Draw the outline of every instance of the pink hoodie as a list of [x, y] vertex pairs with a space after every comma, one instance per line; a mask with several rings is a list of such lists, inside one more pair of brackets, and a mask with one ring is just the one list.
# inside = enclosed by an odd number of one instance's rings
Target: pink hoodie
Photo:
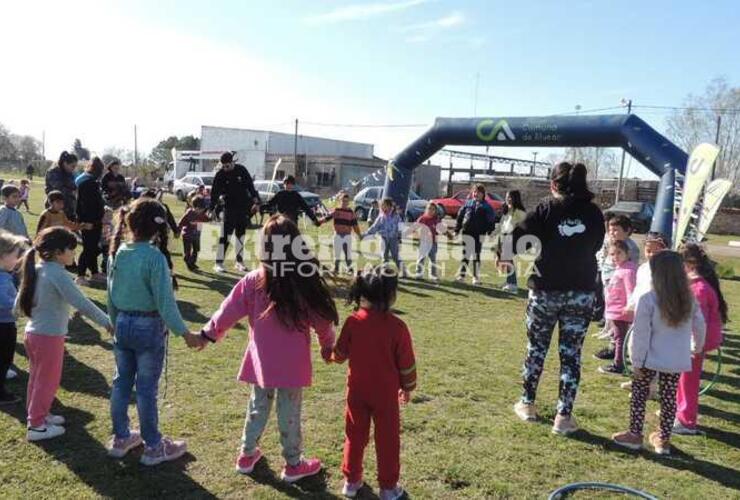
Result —
[[628, 301], [630, 296], [635, 288], [637, 267], [635, 263], [628, 260], [616, 268], [605, 290], [605, 318], [609, 320], [626, 321], [632, 322], [633, 318], [633, 311], [627, 309]]
[[690, 286], [693, 294], [700, 307], [702, 313], [706, 324], [706, 338], [703, 351], [708, 352], [715, 350], [721, 345], [723, 339], [722, 328], [722, 323], [719, 311], [719, 300], [715, 291], [705, 279], [699, 277], [691, 280]]
[[[311, 386], [312, 380], [311, 343], [310, 330], [308, 326], [301, 328], [289, 328], [284, 325], [273, 310], [263, 318], [263, 314], [270, 305], [270, 301], [264, 290], [257, 286], [263, 271], [260, 268], [249, 273], [237, 283], [203, 330], [210, 339], [219, 340], [223, 338], [228, 330], [244, 317], [248, 318], [251, 327], [249, 343], [245, 352], [238, 378], [241, 381], [255, 384], [263, 388], [294, 388]], [[316, 330], [321, 347], [333, 347], [335, 338], [335, 331], [332, 323], [314, 314], [308, 314], [307, 323]]]

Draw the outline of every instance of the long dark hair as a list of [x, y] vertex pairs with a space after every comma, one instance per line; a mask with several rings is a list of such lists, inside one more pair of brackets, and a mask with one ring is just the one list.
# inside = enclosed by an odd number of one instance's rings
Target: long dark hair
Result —
[[150, 198], [139, 198], [128, 207], [123, 207], [119, 210], [116, 230], [112, 239], [109, 254], [115, 256], [124, 238], [128, 236], [137, 241], [149, 241], [157, 245], [159, 249], [163, 251], [167, 249], [168, 239], [167, 215], [164, 206], [159, 202]]
[[656, 254], [650, 259], [650, 266], [654, 291], [657, 297], [658, 308], [664, 321], [671, 326], [677, 326], [690, 318], [692, 312], [693, 296], [691, 292], [681, 256], [677, 252], [665, 250]]
[[383, 312], [388, 312], [396, 297], [398, 285], [398, 274], [393, 268], [384, 264], [382, 264], [358, 273], [351, 285], [349, 293], [346, 301], [348, 305], [354, 304], [355, 310], [359, 308], [361, 299], [364, 298], [371, 304], [373, 309]]
[[85, 172], [91, 175], [97, 179], [101, 177], [105, 168], [103, 162], [99, 157], [95, 156], [92, 160], [90, 164], [85, 168]]
[[680, 247], [679, 252], [684, 262], [694, 268], [695, 272], [705, 280], [714, 290], [718, 297], [720, 317], [723, 323], [728, 323], [728, 306], [722, 293], [720, 286], [720, 280], [715, 270], [715, 266], [701, 246], [694, 243], [685, 243]]
[[[521, 196], [521, 192], [518, 190], [511, 190], [506, 193], [506, 198], [510, 197], [512, 202], [513, 208], [515, 210], [520, 210], [527, 212], [522, 202]], [[503, 214], [507, 214], [509, 211], [509, 206], [506, 200], [503, 206]]]
[[[264, 226], [260, 259], [264, 273], [257, 286], [265, 291], [270, 301], [269, 307], [260, 316], [264, 317], [274, 310], [282, 323], [289, 327], [299, 328], [305, 325], [310, 312], [337, 324], [339, 320], [336, 306], [329, 289], [321, 274], [320, 262], [304, 248], [305, 254], [298, 256], [295, 252], [296, 248], [305, 245], [295, 222], [280, 214], [274, 214]], [[275, 248], [277, 242], [285, 242], [282, 248]]]
[[36, 262], [36, 254], [38, 253], [43, 261], [52, 261], [58, 254], [68, 250], [74, 250], [78, 244], [76, 235], [65, 227], [57, 226], [44, 229], [37, 235], [32, 246], [23, 257], [22, 266], [22, 277], [19, 292], [19, 303], [20, 309], [25, 316], [30, 318], [33, 306], [33, 301], [37, 283]]
[[76, 155], [65, 150], [60, 155], [57, 163], [60, 168], [64, 168], [67, 164], [72, 163], [77, 163], [78, 159]]
[[594, 198], [594, 194], [588, 189], [587, 180], [587, 168], [581, 163], [572, 164], [568, 162], [561, 162], [554, 167], [551, 174], [551, 180], [554, 188], [557, 193], [562, 196], [565, 202], [578, 201], [590, 201]]

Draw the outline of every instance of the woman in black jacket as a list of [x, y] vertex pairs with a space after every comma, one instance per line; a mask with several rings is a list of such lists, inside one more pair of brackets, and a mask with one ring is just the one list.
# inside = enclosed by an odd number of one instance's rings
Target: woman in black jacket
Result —
[[558, 345], [560, 361], [559, 396], [556, 415], [552, 431], [558, 434], [568, 434], [578, 430], [572, 412], [580, 380], [582, 346], [591, 318], [594, 301], [597, 268], [595, 254], [602, 247], [605, 231], [602, 212], [592, 201], [594, 195], [588, 189], [586, 178], [586, 167], [581, 164], [572, 165], [564, 162], [553, 168], [551, 179], [552, 196], [540, 203], [514, 231], [517, 251], [526, 242], [521, 239], [525, 235], [540, 244], [540, 252], [528, 281], [530, 291], [526, 314], [528, 343], [523, 372], [523, 395], [514, 407], [515, 413], [524, 421], [534, 421], [537, 417], [535, 403], [536, 393], [555, 325], [559, 325]]
[[64, 197], [64, 211], [67, 217], [72, 221], [76, 220], [75, 210], [76, 206], [77, 188], [75, 181], [74, 173], [77, 167], [78, 159], [76, 155], [63, 151], [60, 156], [57, 164], [47, 171], [45, 179], [45, 193], [48, 194], [53, 191], [61, 191]]
[[105, 209], [105, 205], [102, 195], [99, 181], [104, 169], [103, 164], [99, 157], [94, 157], [83, 173], [75, 181], [78, 188], [78, 194], [76, 210], [78, 222], [90, 224], [90, 228], [81, 230], [83, 248], [78, 263], [78, 271], [77, 284], [89, 284], [86, 276], [89, 269], [92, 279], [97, 281], [106, 279], [104, 275], [99, 272], [98, 259], [100, 252], [100, 241], [102, 233], [102, 222]]

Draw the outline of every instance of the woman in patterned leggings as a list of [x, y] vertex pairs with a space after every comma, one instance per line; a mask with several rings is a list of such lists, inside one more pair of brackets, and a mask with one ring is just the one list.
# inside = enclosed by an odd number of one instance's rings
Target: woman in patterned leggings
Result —
[[649, 441], [657, 454], [670, 454], [670, 439], [676, 412], [676, 392], [680, 373], [692, 370], [691, 352], [702, 352], [705, 336], [705, 324], [702, 314], [690, 290], [682, 259], [676, 252], [664, 251], [653, 256], [650, 260], [653, 290], [639, 297], [636, 308], [633, 334], [630, 339], [629, 350], [634, 372], [630, 410], [630, 430], [615, 434], [611, 437], [616, 444], [632, 449], [640, 449], [643, 444], [643, 428], [650, 381], [657, 375], [659, 382], [660, 416], [660, 430], [649, 435]]

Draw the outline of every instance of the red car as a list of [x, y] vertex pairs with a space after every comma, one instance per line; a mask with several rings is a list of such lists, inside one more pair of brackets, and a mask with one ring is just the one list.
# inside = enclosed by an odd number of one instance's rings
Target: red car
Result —
[[[467, 189], [456, 192], [452, 197], [446, 198], [441, 198], [430, 200], [437, 205], [439, 214], [441, 217], [448, 216], [456, 218], [460, 209], [463, 205], [470, 197], [470, 189]], [[489, 205], [493, 208], [497, 215], [500, 215], [503, 207], [504, 201], [499, 195], [486, 192], [486, 199]]]

